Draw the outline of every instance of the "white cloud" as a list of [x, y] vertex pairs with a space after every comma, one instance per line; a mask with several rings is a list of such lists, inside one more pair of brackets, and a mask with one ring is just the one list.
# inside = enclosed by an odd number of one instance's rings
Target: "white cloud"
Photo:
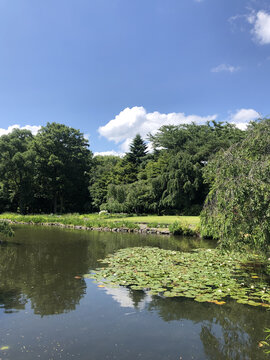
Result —
[[99, 156], [97, 155], [104, 156], [117, 156], [122, 157], [126, 154], [122, 152], [118, 152], [114, 150], [110, 150], [112, 151], [96, 152], [95, 151], [94, 156]]
[[42, 126], [35, 126], [27, 125], [22, 127], [19, 125], [15, 124], [15, 125], [10, 126], [6, 129], [2, 128], [0, 128], [0, 136], [8, 134], [8, 133], [12, 132], [13, 129], [17, 128], [23, 130], [23, 129], [31, 131], [34, 134], [32, 135], [36, 135], [38, 131], [41, 127]]
[[189, 124], [193, 122], [199, 124], [216, 119], [217, 115], [204, 116], [192, 115], [187, 116], [183, 113], [173, 113], [163, 114], [156, 111], [151, 113], [147, 113], [144, 107], [138, 107], [138, 106], [131, 108], [127, 108], [122, 111], [106, 124], [98, 129], [99, 133], [107, 139], [116, 143], [121, 143], [120, 147], [122, 151], [128, 151], [130, 142], [138, 132], [144, 139], [148, 133], [156, 133], [159, 128], [164, 125], [172, 125]]
[[236, 67], [231, 65], [225, 64], [222, 64], [218, 65], [218, 66], [211, 69], [211, 72], [217, 73], [222, 72], [228, 72], [232, 73], [236, 72], [240, 70], [240, 67]]
[[230, 123], [234, 124], [239, 128], [243, 130], [245, 130], [247, 126], [250, 121], [256, 120], [261, 117], [259, 113], [253, 109], [241, 109], [239, 110], [238, 110], [230, 116], [229, 121]]
[[264, 11], [259, 11], [256, 15], [252, 14], [248, 19], [249, 22], [254, 25], [252, 32], [259, 43], [263, 45], [266, 44], [270, 44], [270, 14]]
[[[121, 307], [126, 308], [135, 308], [134, 303], [131, 297], [128, 289], [121, 287], [123, 288], [105, 288], [106, 294], [111, 295], [114, 300], [118, 302]], [[149, 303], [152, 299], [151, 295], [147, 293], [146, 293], [144, 298], [137, 304], [137, 308], [140, 310], [144, 309], [147, 303]], [[127, 313], [124, 315], [128, 315], [131, 313]]]

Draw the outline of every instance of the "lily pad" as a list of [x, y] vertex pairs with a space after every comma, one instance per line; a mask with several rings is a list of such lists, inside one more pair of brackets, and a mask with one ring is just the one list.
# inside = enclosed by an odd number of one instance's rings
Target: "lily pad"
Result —
[[[159, 294], [168, 297], [182, 297], [191, 298], [199, 302], [211, 302], [220, 305], [225, 304], [225, 300], [230, 297], [243, 304], [266, 307], [270, 307], [270, 289], [267, 274], [262, 272], [266, 269], [263, 260], [248, 254], [226, 253], [218, 249], [210, 250], [201, 249], [188, 253], [160, 249], [149, 247], [136, 247], [123, 249], [101, 261], [108, 266], [99, 268], [94, 272], [85, 276], [95, 279], [107, 286], [114, 285], [127, 286], [137, 290], [148, 290], [155, 295]], [[257, 271], [256, 275], [250, 275], [255, 272], [252, 263], [257, 264], [259, 261], [262, 270], [261, 274]]]

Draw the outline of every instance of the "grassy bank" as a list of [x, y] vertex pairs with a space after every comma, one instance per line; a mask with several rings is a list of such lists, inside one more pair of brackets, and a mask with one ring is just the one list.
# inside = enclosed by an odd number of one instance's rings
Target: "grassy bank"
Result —
[[171, 233], [179, 234], [192, 235], [194, 231], [198, 228], [200, 222], [199, 217], [191, 216], [128, 216], [120, 214], [85, 214], [47, 215], [23, 215], [12, 213], [4, 213], [0, 215], [0, 219], [6, 219], [14, 222], [38, 224], [57, 224], [75, 226], [80, 226], [90, 228], [106, 228], [113, 229], [117, 228], [140, 229], [143, 225], [148, 228], [168, 228]]
[[[176, 222], [181, 224], [184, 225], [194, 227], [199, 226], [200, 222], [200, 220], [199, 216], [164, 216], [151, 215], [147, 216], [129, 216], [125, 218], [125, 220], [130, 222], [135, 223], [147, 224], [152, 225], [152, 224], [162, 226], [162, 225], [166, 225], [168, 226]], [[120, 220], [116, 218], [114, 221]]]

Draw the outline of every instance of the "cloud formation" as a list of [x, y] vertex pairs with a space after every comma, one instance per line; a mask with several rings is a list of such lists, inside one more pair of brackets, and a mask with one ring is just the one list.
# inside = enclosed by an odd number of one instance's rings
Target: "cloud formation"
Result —
[[33, 135], [36, 135], [38, 131], [41, 127], [42, 126], [38, 126], [32, 125], [34, 126], [28, 125], [22, 127], [19, 125], [15, 124], [15, 125], [10, 126], [6, 129], [2, 128], [0, 128], [0, 136], [5, 135], [11, 133], [13, 129], [17, 128], [23, 130], [27, 130], [31, 131]]
[[92, 155], [97, 156], [115, 156], [122, 157], [126, 154], [122, 152], [118, 152], [114, 150], [109, 150], [111, 151], [97, 152], [96, 152]]
[[202, 116], [194, 115], [186, 115], [183, 113], [173, 113], [163, 114], [156, 111], [148, 114], [144, 107], [135, 106], [131, 108], [127, 108], [122, 111], [106, 124], [98, 129], [99, 134], [103, 136], [109, 140], [121, 145], [120, 146], [121, 150], [125, 152], [128, 151], [130, 143], [138, 132], [144, 139], [148, 133], [156, 133], [159, 128], [164, 125], [172, 125], [189, 124], [193, 122], [200, 124], [216, 119], [217, 115]]
[[218, 65], [218, 66], [211, 69], [211, 72], [217, 73], [222, 72], [228, 72], [232, 73], [236, 72], [240, 70], [240, 67], [236, 67], [231, 65], [225, 64], [222, 64]]
[[254, 39], [255, 41], [262, 45], [269, 44], [270, 44], [270, 14], [265, 11], [261, 10], [256, 13], [254, 10], [251, 13], [245, 16], [247, 21], [254, 26], [253, 27], [251, 31], [252, 35], [253, 33]]
[[[105, 288], [106, 294], [111, 295], [114, 300], [117, 301], [120, 306], [124, 308], [130, 308], [135, 309], [134, 303], [131, 297], [128, 289], [121, 287], [123, 288]], [[152, 297], [147, 292], [146, 295], [137, 305], [136, 303], [136, 309], [138, 309], [143, 310], [147, 304], [148, 303], [152, 300]], [[125, 313], [125, 315], [129, 315], [133, 313]]]
[[252, 32], [254, 34], [255, 38], [259, 43], [263, 45], [266, 44], [270, 44], [270, 14], [264, 11], [260, 11], [255, 15], [251, 15], [248, 19], [249, 22], [254, 25]]
[[239, 110], [238, 110], [230, 116], [229, 121], [230, 123], [234, 124], [239, 128], [243, 130], [245, 130], [249, 122], [252, 121], [259, 119], [261, 117], [259, 113], [253, 109], [241, 109]]

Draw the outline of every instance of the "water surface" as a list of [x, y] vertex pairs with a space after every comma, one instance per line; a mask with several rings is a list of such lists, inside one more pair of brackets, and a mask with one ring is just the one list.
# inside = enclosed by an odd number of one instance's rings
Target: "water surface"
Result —
[[0, 360], [61, 359], [99, 360], [108, 359], [129, 360], [138, 359], [161, 360], [165, 359], [202, 360], [265, 359], [266, 357], [258, 347], [258, 342], [264, 338], [263, 328], [270, 326], [269, 321], [270, 313], [263, 309], [238, 304], [232, 301], [223, 306], [207, 303], [197, 303], [193, 300], [164, 298], [124, 288], [108, 289], [99, 287], [89, 279], [77, 278], [100, 265], [97, 260], [123, 247], [136, 246], [156, 246], [166, 249], [185, 251], [198, 247], [215, 247], [214, 243], [191, 238], [187, 239], [175, 237], [129, 234], [80, 231], [34, 226], [19, 226], [15, 228], [16, 237], [0, 246], [0, 347], [5, 346], [10, 348], [0, 351]]

